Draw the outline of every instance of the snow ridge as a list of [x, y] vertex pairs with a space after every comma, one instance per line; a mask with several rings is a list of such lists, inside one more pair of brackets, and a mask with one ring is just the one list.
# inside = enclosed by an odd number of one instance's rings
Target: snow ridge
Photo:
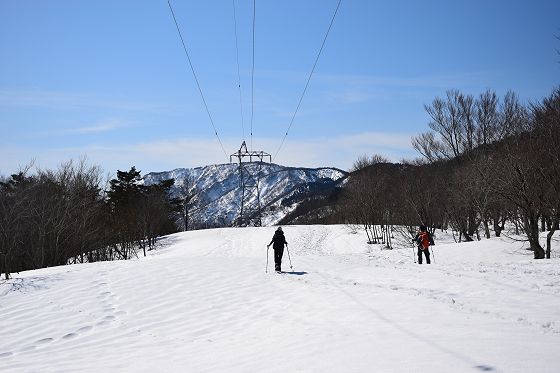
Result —
[[[239, 170], [237, 164], [232, 163], [193, 168], [180, 168], [170, 171], [150, 173], [144, 176], [144, 184], [151, 185], [165, 179], [175, 178], [174, 194], [178, 192], [189, 179], [194, 184], [194, 188], [199, 191], [199, 202], [193, 214], [193, 220], [202, 226], [229, 226], [236, 218], [240, 208], [241, 195]], [[337, 168], [309, 168], [287, 167], [271, 163], [253, 163], [246, 166], [251, 174], [259, 175], [259, 186], [264, 225], [274, 225], [297, 207], [297, 203], [288, 197], [296, 191], [308, 190], [311, 194], [310, 185], [319, 183], [326, 186], [333, 186], [338, 185], [347, 177], [348, 173]]]

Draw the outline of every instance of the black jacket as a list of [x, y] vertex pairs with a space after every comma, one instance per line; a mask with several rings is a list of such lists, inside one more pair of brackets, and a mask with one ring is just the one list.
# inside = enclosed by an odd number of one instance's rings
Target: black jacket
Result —
[[282, 231], [276, 231], [269, 245], [273, 243], [273, 247], [275, 250], [279, 250], [283, 249], [285, 244], [287, 244], [284, 234]]

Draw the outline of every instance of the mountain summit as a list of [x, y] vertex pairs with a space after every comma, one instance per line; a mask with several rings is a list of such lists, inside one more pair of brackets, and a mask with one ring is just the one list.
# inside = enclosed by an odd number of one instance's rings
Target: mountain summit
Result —
[[[164, 172], [153, 172], [144, 176], [144, 184], [150, 185], [166, 179], [175, 179], [174, 193], [178, 195], [186, 189], [197, 194], [197, 202], [193, 209], [192, 220], [197, 227], [220, 227], [232, 225], [239, 214], [242, 194], [239, 168], [238, 164], [232, 163], [193, 168], [181, 168]], [[263, 225], [273, 225], [286, 220], [289, 214], [294, 212], [301, 204], [312, 199], [319, 199], [328, 197], [346, 178], [349, 173], [335, 168], [307, 168], [287, 167], [271, 163], [261, 163], [258, 174]], [[251, 163], [246, 166], [252, 174], [257, 174], [259, 163]], [[290, 220], [299, 217], [291, 214]]]

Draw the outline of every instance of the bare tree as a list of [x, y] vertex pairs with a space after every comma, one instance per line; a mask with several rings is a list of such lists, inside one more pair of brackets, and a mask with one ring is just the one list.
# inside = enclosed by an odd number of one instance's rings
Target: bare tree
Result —
[[351, 166], [350, 172], [358, 171], [367, 167], [375, 165], [381, 163], [387, 163], [390, 161], [385, 157], [384, 156], [377, 154], [371, 155], [373, 156], [362, 155], [354, 162], [352, 168]]
[[56, 171], [40, 170], [34, 175], [28, 176], [23, 172], [14, 175], [8, 180], [0, 184], [0, 219], [2, 223], [0, 229], [0, 244], [2, 255], [2, 270], [7, 278], [10, 272], [66, 264], [73, 258], [88, 250], [94, 249], [103, 243], [99, 236], [100, 229], [97, 224], [103, 220], [101, 216], [104, 204], [99, 193], [99, 168], [87, 166], [83, 160], [77, 164], [71, 161], [62, 164]]
[[537, 167], [538, 172], [541, 177], [541, 184], [543, 188], [543, 221], [546, 220], [548, 233], [546, 243], [546, 257], [550, 259], [551, 251], [551, 240], [554, 233], [560, 229], [560, 166], [560, 152], [558, 148], [560, 145], [560, 87], [555, 88], [550, 96], [542, 100], [542, 102], [532, 105], [532, 112], [535, 129], [540, 156], [538, 160]]
[[497, 128], [500, 122], [499, 105], [498, 97], [495, 92], [488, 90], [481, 94], [475, 104], [475, 117], [478, 124], [476, 131], [477, 144], [484, 145], [488, 145], [500, 139], [497, 135]]
[[199, 201], [198, 200], [200, 193], [199, 189], [197, 188], [196, 181], [193, 176], [188, 175], [178, 187], [178, 197], [182, 207], [181, 210], [181, 218], [183, 225], [184, 231], [188, 231], [191, 226], [192, 214], [193, 210], [195, 210], [197, 205]]
[[414, 147], [431, 162], [438, 160], [455, 158], [462, 154], [462, 140], [465, 127], [462, 123], [464, 118], [463, 107], [464, 96], [458, 90], [452, 90], [447, 92], [447, 99], [435, 98], [430, 106], [426, 105], [425, 108], [431, 119], [428, 125], [438, 137], [428, 133], [422, 134], [418, 137], [413, 138], [412, 142]]
[[537, 154], [538, 150], [533, 133], [526, 133], [507, 140], [499, 147], [500, 165], [496, 168], [494, 175], [496, 182], [496, 188], [495, 192], [509, 204], [512, 216], [518, 216], [525, 232], [535, 259], [543, 259], [545, 254], [539, 242], [539, 220], [542, 215], [542, 195], [541, 182], [536, 171]]
[[530, 129], [526, 126], [524, 107], [520, 104], [516, 95], [511, 91], [506, 94], [501, 104], [495, 93], [489, 90], [483, 93], [475, 101], [471, 95], [465, 95], [456, 90], [447, 91], [446, 99], [436, 98], [430, 106], [426, 105], [425, 109], [431, 118], [429, 125], [432, 131], [412, 138], [412, 146], [425, 158], [430, 162], [441, 160], [460, 159], [461, 156], [468, 155], [481, 145], [488, 145], [501, 140], [515, 133]]
[[26, 224], [29, 212], [30, 200], [27, 191], [31, 184], [31, 180], [27, 175], [29, 168], [26, 168], [5, 181], [0, 182], [0, 276], [3, 272], [5, 279], [9, 279], [11, 273], [19, 271], [23, 268], [20, 262], [21, 255], [20, 248], [25, 236]]

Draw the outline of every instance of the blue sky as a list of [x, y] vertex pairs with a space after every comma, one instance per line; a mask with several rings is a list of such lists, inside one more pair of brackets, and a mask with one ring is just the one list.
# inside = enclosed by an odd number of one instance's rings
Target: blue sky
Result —
[[[0, 174], [7, 175], [34, 159], [37, 166], [51, 169], [67, 159], [84, 157], [111, 173], [135, 166], [144, 172], [225, 163], [245, 138], [251, 148], [276, 154], [293, 115], [338, 0], [256, 0], [253, 137], [250, 137], [253, 0], [171, 1], [225, 153], [217, 141], [188, 64], [166, 0], [0, 1], [0, 6]], [[423, 106], [452, 88], [476, 95], [489, 88], [501, 95], [511, 89], [527, 102], [541, 99], [560, 83], [560, 39], [560, 2], [552, 0], [514, 1], [402, 1], [342, 0], [335, 22], [291, 130], [273, 162], [293, 166], [334, 166], [347, 170], [360, 155], [380, 153], [395, 161], [416, 156], [410, 145], [410, 137], [427, 130], [428, 117]], [[240, 103], [233, 5], [236, 11], [242, 99]]]

